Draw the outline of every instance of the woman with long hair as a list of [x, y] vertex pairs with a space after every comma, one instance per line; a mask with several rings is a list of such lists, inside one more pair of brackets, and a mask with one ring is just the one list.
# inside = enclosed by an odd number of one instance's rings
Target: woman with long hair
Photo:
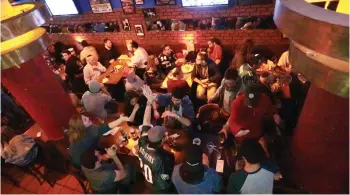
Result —
[[129, 122], [131, 122], [136, 125], [141, 125], [143, 121], [143, 118], [145, 110], [147, 100], [146, 99], [143, 95], [138, 93], [139, 92], [133, 91], [132, 90], [127, 92], [126, 91], [124, 98], [125, 102], [124, 103], [124, 112], [129, 119]]
[[160, 88], [161, 85], [163, 81], [161, 78], [161, 75], [158, 68], [159, 63], [158, 58], [154, 55], [149, 55], [148, 60], [146, 71], [144, 75], [144, 79], [147, 85], [151, 86], [151, 88]]
[[67, 133], [69, 139], [70, 145], [69, 150], [69, 154], [72, 161], [75, 166], [80, 168], [81, 164], [80, 163], [80, 158], [83, 153], [89, 149], [97, 146], [100, 136], [123, 123], [123, 122], [128, 121], [128, 117], [121, 116], [120, 118], [112, 122], [108, 123], [98, 126], [92, 123], [88, 116], [81, 115], [75, 115], [70, 118], [69, 123], [69, 127]]
[[230, 67], [238, 69], [245, 63], [248, 63], [251, 57], [254, 46], [254, 42], [250, 39], [247, 39], [242, 45], [238, 45], [235, 50], [235, 54], [230, 66]]

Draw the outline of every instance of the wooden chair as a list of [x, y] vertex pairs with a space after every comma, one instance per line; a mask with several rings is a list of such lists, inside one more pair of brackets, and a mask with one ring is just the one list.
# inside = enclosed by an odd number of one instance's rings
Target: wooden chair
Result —
[[197, 118], [198, 119], [201, 126], [201, 131], [204, 132], [217, 134], [221, 129], [224, 123], [224, 122], [220, 120], [220, 108], [218, 104], [207, 104], [205, 105], [200, 107], [198, 111]]

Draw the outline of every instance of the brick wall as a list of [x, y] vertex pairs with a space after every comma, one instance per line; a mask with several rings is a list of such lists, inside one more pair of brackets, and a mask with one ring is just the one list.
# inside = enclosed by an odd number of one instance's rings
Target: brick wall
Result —
[[[142, 8], [136, 8], [136, 14], [125, 15], [121, 9], [115, 9], [113, 13], [100, 14], [86, 13], [81, 15], [68, 17], [64, 16], [54, 17], [52, 24], [72, 24], [94, 22], [98, 22], [117, 21], [121, 27], [120, 22], [122, 18], [128, 18], [132, 29], [127, 32], [123, 31], [115, 33], [85, 33], [63, 34], [54, 34], [50, 35], [53, 41], [61, 41], [68, 44], [74, 44], [78, 40], [84, 39], [93, 44], [99, 44], [103, 43], [103, 39], [108, 38], [112, 40], [116, 45], [120, 46], [125, 44], [125, 40], [130, 39], [136, 40], [142, 45], [148, 45], [149, 47], [153, 45], [160, 45], [165, 43], [172, 44], [182, 44], [189, 40], [193, 40], [196, 45], [204, 45], [210, 37], [215, 37], [221, 40], [224, 47], [232, 47], [248, 38], [253, 39], [259, 45], [282, 46], [285, 48], [288, 44], [288, 40], [283, 39], [281, 33], [278, 29], [264, 30], [249, 30], [245, 31], [239, 30], [212, 30], [190, 31], [181, 32], [177, 31], [147, 32], [142, 11]], [[207, 9], [185, 8], [178, 6], [155, 6], [157, 19], [197, 19], [211, 17], [249, 16], [272, 15], [274, 10], [274, 4], [268, 5], [235, 6], [228, 8], [213, 8]], [[145, 32], [145, 37], [137, 37], [134, 28], [134, 24], [142, 24]]]

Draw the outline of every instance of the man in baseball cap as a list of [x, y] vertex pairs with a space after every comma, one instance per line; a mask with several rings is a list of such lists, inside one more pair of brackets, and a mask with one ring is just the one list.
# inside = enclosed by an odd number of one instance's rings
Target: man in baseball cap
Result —
[[139, 139], [138, 145], [139, 145], [138, 155], [141, 162], [140, 164], [145, 178], [147, 188], [148, 188], [154, 193], [158, 193], [167, 194], [175, 192], [175, 188], [171, 181], [171, 175], [173, 171], [175, 160], [173, 154], [163, 149], [163, 145], [166, 129], [162, 126], [156, 126], [151, 128], [147, 131], [147, 135], [143, 136]]
[[112, 100], [111, 96], [103, 86], [102, 84], [95, 80], [93, 80], [88, 83], [89, 90], [84, 93], [82, 97], [82, 102], [87, 112], [94, 115], [95, 116], [100, 117], [104, 119], [107, 117], [107, 111], [105, 108], [106, 104], [107, 104]]

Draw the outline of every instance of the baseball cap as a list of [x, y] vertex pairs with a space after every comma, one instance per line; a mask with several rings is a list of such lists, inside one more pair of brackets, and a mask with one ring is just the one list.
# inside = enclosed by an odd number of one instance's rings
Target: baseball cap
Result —
[[200, 146], [194, 144], [190, 144], [187, 148], [185, 152], [185, 160], [183, 164], [183, 169], [187, 171], [188, 172], [197, 172], [204, 168], [203, 167], [202, 158], [203, 152]]
[[154, 143], [157, 142], [161, 141], [164, 136], [166, 131], [165, 127], [161, 126], [155, 126], [148, 130], [148, 137], [149, 141]]
[[260, 87], [259, 86], [255, 84], [251, 84], [250, 86], [249, 84], [245, 90], [245, 94], [244, 92], [245, 98], [245, 102], [248, 106], [255, 107], [253, 108], [257, 107], [257, 105], [260, 99], [261, 93]]
[[88, 85], [89, 89], [92, 93], [96, 93], [100, 91], [102, 87], [102, 83], [101, 85], [97, 80], [93, 80], [91, 81], [90, 81]]

